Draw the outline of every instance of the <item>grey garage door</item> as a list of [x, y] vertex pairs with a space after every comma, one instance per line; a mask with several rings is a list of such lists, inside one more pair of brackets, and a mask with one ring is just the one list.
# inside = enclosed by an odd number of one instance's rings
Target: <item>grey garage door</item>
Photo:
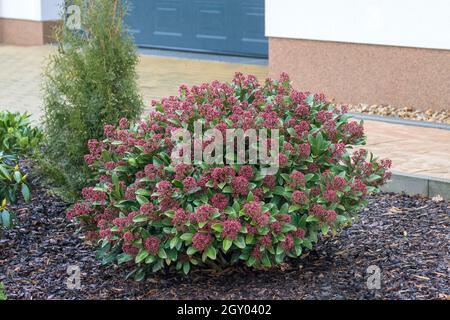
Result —
[[138, 45], [144, 47], [167, 48], [207, 52], [266, 57], [268, 50], [267, 40], [264, 35], [264, 0], [130, 0], [131, 12], [127, 22]]

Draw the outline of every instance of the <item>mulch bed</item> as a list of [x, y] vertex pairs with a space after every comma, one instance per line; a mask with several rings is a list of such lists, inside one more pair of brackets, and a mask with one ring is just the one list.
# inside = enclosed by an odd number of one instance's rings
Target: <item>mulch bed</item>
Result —
[[[394, 194], [382, 194], [371, 197], [369, 205], [361, 214], [361, 219], [332, 238], [322, 239], [315, 250], [305, 254], [301, 259], [268, 271], [257, 271], [238, 266], [220, 271], [194, 269], [188, 276], [172, 272], [155, 274], [140, 283], [123, 279], [128, 271], [112, 266], [101, 266], [95, 256], [93, 248], [83, 243], [73, 226], [68, 226], [64, 212], [66, 205], [55, 198], [47, 195], [45, 190], [34, 188], [34, 200], [29, 204], [20, 204], [17, 209], [21, 222], [14, 230], [6, 232], [0, 243], [0, 280], [4, 285], [9, 299], [450, 299], [450, 288], [449, 245], [450, 205], [446, 202]], [[66, 286], [68, 265], [78, 265], [81, 269], [81, 290], [68, 290]], [[381, 290], [367, 289], [367, 267], [374, 265], [381, 269]]]

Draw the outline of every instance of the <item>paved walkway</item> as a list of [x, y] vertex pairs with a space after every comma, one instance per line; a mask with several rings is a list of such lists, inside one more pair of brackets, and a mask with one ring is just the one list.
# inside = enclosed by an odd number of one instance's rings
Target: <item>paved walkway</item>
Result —
[[[450, 179], [450, 130], [424, 128], [370, 121], [365, 121], [365, 126], [368, 137], [368, 143], [367, 148], [382, 158], [389, 158], [393, 160], [395, 170], [402, 172], [419, 174]], [[183, 83], [189, 85], [197, 84], [214, 80], [230, 81], [235, 71], [254, 74], [261, 79], [265, 78], [268, 70], [265, 66], [198, 60], [151, 56], [141, 56], [138, 68], [139, 80], [139, 85], [147, 107], [152, 99], [176, 94], [179, 84]], [[0, 110], [29, 111], [37, 121], [42, 113], [42, 105], [40, 89], [41, 79], [41, 71], [47, 56], [55, 49], [49, 46], [27, 47], [0, 46]]]

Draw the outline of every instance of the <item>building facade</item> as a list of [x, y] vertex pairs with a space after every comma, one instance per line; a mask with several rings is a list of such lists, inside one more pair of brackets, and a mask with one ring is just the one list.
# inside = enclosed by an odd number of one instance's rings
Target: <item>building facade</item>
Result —
[[297, 88], [314, 92], [321, 91], [340, 102], [348, 103], [387, 104], [403, 107], [411, 107], [419, 109], [450, 109], [450, 1], [444, 0], [266, 0], [266, 34], [269, 38], [269, 65], [270, 73], [273, 77], [283, 71], [289, 72]]
[[[386, 104], [421, 109], [450, 109], [450, 0], [220, 0], [128, 0], [131, 6], [131, 15], [126, 18], [137, 44], [142, 47], [168, 49], [269, 58], [269, 72], [272, 77], [283, 71], [289, 73], [297, 88], [307, 91], [323, 92], [339, 102], [348, 103]], [[65, 0], [0, 0], [0, 43], [19, 45], [40, 45], [51, 41], [51, 31], [57, 22], [60, 9]]]

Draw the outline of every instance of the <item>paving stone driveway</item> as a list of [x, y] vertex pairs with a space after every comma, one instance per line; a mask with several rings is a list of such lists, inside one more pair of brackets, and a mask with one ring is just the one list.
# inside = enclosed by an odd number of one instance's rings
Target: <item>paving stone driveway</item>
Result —
[[[450, 130], [423, 128], [370, 121], [365, 121], [365, 126], [368, 137], [368, 143], [367, 148], [382, 158], [391, 158], [397, 171], [450, 179]], [[266, 66], [166, 57], [141, 55], [138, 69], [140, 89], [148, 108], [152, 99], [177, 94], [178, 85], [182, 83], [189, 85], [209, 82], [215, 79], [222, 81], [230, 81], [235, 71], [254, 74], [260, 79], [264, 79], [267, 75], [268, 71]], [[41, 72], [47, 57], [55, 48], [50, 46], [26, 47], [0, 46], [0, 110], [27, 111], [33, 115], [33, 119], [38, 121], [42, 113], [42, 105], [40, 88], [41, 82]]]
[[[141, 55], [138, 67], [139, 83], [146, 107], [150, 107], [151, 100], [176, 94], [179, 84], [193, 85], [214, 80], [225, 81], [231, 81], [235, 71], [254, 74], [263, 80], [267, 75], [267, 66], [210, 61], [155, 56]], [[0, 110], [21, 111], [27, 111], [32, 114], [34, 120], [38, 120], [42, 114], [41, 75], [42, 70], [46, 63], [47, 57], [56, 49], [51, 46], [19, 47], [13, 46], [0, 46]]]

